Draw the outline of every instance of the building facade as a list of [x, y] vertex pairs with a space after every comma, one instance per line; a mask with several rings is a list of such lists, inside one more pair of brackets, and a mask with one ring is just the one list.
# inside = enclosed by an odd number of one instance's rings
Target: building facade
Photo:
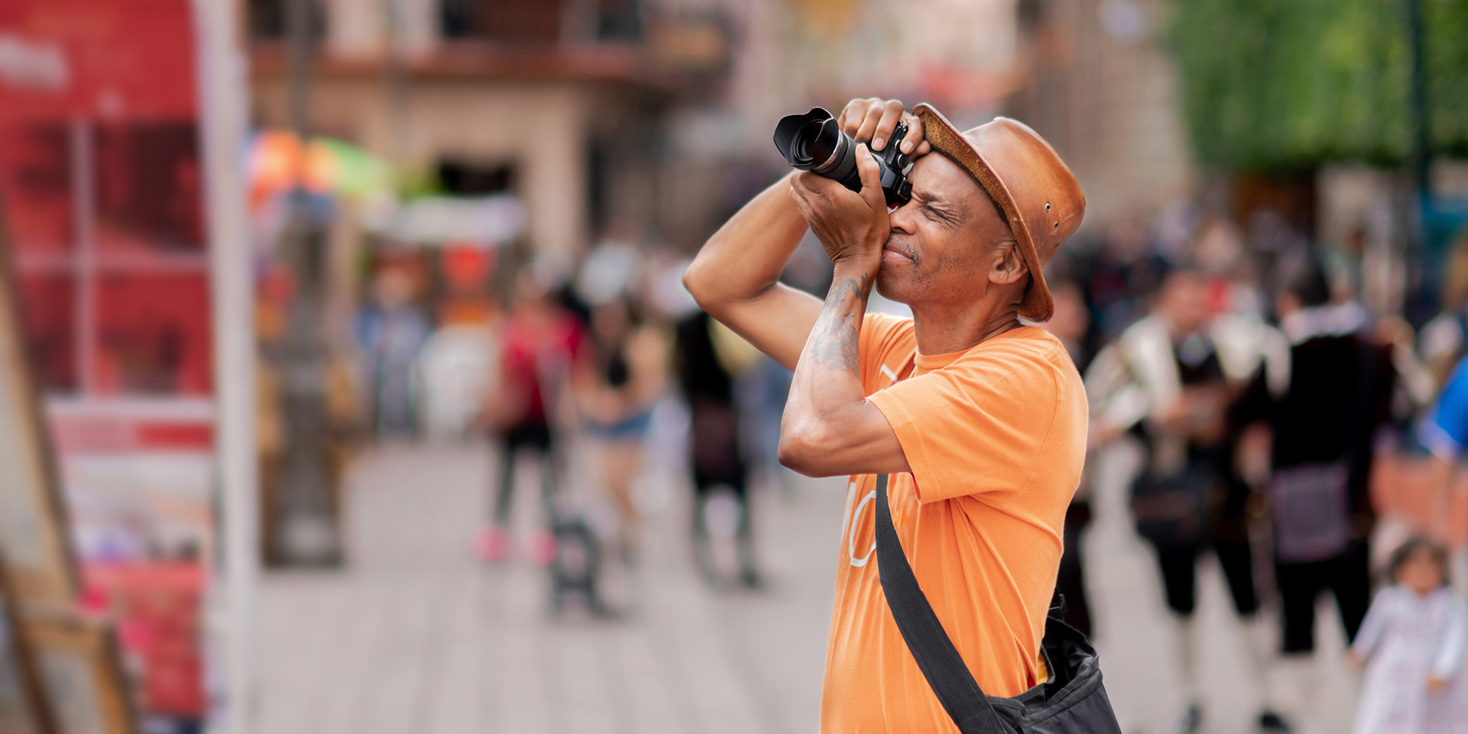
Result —
[[[309, 84], [310, 123], [314, 132], [344, 139], [389, 160], [411, 181], [430, 182], [451, 194], [513, 193], [521, 198], [527, 214], [526, 239], [534, 250], [569, 253], [584, 247], [613, 219], [651, 220], [656, 187], [651, 182], [661, 116], [673, 99], [717, 78], [728, 59], [728, 41], [717, 14], [618, 0], [562, 0], [528, 3], [505, 0], [325, 0], [316, 4], [316, 42]], [[257, 129], [290, 125], [289, 65], [285, 23], [289, 0], [248, 0], [253, 116]]]

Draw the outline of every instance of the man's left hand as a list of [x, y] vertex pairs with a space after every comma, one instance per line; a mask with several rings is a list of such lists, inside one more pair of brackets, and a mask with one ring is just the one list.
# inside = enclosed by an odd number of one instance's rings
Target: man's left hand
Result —
[[835, 264], [853, 264], [873, 275], [881, 263], [882, 249], [890, 233], [888, 210], [880, 184], [878, 165], [865, 144], [860, 144], [855, 152], [862, 188], [857, 194], [835, 181], [807, 171], [792, 177], [791, 197]]

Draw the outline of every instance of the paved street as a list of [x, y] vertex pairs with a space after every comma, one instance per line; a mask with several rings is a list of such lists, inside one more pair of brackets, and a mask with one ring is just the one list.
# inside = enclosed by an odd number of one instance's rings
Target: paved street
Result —
[[[486, 510], [486, 488], [494, 460], [482, 446], [392, 447], [367, 453], [353, 467], [349, 490], [350, 566], [346, 571], [268, 573], [261, 594], [259, 723], [265, 734], [676, 733], [758, 732], [792, 734], [816, 731], [835, 554], [844, 500], [841, 480], [794, 480], [789, 492], [771, 488], [757, 496], [756, 519], [769, 588], [756, 592], [710, 589], [694, 574], [687, 549], [686, 495], [665, 468], [642, 495], [652, 511], [639, 570], [617, 580], [623, 595], [634, 601], [625, 620], [601, 622], [581, 613], [554, 620], [547, 613], [547, 574], [523, 559], [486, 567], [471, 555], [472, 539]], [[1152, 562], [1125, 519], [1118, 490], [1102, 487], [1098, 501], [1100, 516], [1087, 541], [1099, 647], [1110, 693], [1126, 732], [1168, 733], [1182, 696], [1174, 661], [1164, 647], [1169, 628]], [[1243, 642], [1212, 561], [1203, 565], [1200, 618], [1208, 633], [1201, 655], [1210, 662], [1205, 731], [1221, 734], [1250, 732], [1261, 690], [1245, 676]], [[1341, 634], [1333, 616], [1322, 615], [1321, 693], [1309, 732], [1346, 732], [1354, 705], [1340, 661]], [[523, 531], [536, 522], [527, 478], [516, 508], [516, 527]], [[1118, 470], [1113, 456], [1097, 467], [1104, 474]]]

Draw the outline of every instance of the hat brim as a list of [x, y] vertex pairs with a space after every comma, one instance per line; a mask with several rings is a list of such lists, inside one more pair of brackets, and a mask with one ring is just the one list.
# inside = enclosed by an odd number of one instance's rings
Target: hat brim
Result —
[[992, 168], [981, 153], [965, 138], [961, 132], [938, 111], [926, 103], [920, 103], [912, 111], [924, 124], [924, 136], [934, 150], [942, 153], [966, 169], [1004, 212], [1032, 277], [1031, 285], [1020, 303], [1019, 314], [1028, 319], [1041, 322], [1049, 320], [1053, 314], [1053, 302], [1031, 234], [1017, 207], [1013, 196], [1001, 177]]

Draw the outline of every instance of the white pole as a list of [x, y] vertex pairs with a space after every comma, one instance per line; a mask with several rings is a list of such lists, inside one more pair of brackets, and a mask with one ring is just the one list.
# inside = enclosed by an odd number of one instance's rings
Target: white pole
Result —
[[232, 0], [192, 0], [195, 21], [208, 226], [216, 417], [215, 444], [220, 502], [219, 548], [222, 558], [215, 570], [220, 575], [213, 587], [215, 599], [209, 649], [221, 658], [209, 667], [220, 677], [213, 688], [223, 693], [210, 717], [210, 730], [222, 734], [252, 734], [254, 668], [253, 618], [258, 569], [258, 478], [256, 436], [255, 365], [251, 240], [248, 236], [243, 159], [245, 144], [247, 82], [245, 60], [236, 26], [237, 3]]

